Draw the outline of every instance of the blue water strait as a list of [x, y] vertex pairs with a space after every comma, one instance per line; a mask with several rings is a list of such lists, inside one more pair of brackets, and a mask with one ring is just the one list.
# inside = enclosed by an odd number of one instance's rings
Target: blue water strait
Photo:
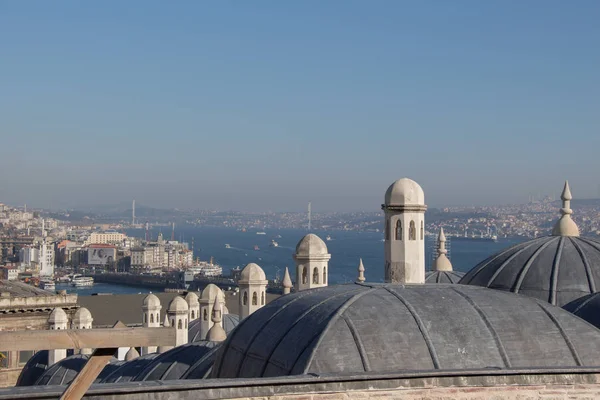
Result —
[[[238, 266], [242, 268], [248, 263], [253, 262], [261, 266], [269, 278], [283, 277], [285, 266], [289, 267], [294, 280], [294, 261], [292, 257], [297, 243], [306, 234], [306, 230], [294, 229], [264, 229], [265, 235], [257, 235], [255, 229], [244, 232], [228, 228], [212, 228], [182, 227], [175, 230], [175, 239], [185, 241], [191, 246], [194, 237], [194, 256], [206, 261], [213, 257], [215, 262], [223, 267], [223, 274], [228, 275], [231, 268]], [[367, 281], [376, 282], [383, 282], [384, 248], [382, 232], [331, 231], [312, 231], [323, 239], [330, 235], [332, 240], [326, 242], [331, 258], [329, 265], [329, 283], [334, 284], [350, 282], [356, 280], [359, 258], [363, 259]], [[450, 241], [450, 257], [455, 270], [467, 272], [478, 263], [498, 251], [521, 241], [517, 239], [502, 239], [497, 242], [488, 242]], [[93, 287], [77, 289], [57, 284], [57, 289], [66, 289], [84, 296], [94, 293], [148, 293], [149, 289], [97, 283]], [[428, 236], [426, 240], [426, 268], [430, 268], [433, 252], [435, 248], [435, 236]], [[127, 230], [128, 236], [145, 237], [145, 230]], [[156, 240], [160, 229], [155, 228], [150, 232], [152, 240]], [[161, 231], [166, 239], [170, 239], [171, 231], [166, 227]], [[279, 247], [270, 247], [271, 240], [277, 240]], [[230, 244], [230, 249], [226, 248], [224, 244]], [[260, 250], [254, 250], [254, 246], [258, 246]]]

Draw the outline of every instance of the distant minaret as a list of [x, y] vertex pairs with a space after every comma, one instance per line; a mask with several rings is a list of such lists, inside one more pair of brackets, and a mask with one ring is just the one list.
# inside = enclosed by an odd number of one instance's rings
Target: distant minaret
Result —
[[175, 241], [175, 222], [172, 223], [172, 228], [171, 241]]
[[311, 229], [311, 202], [309, 202], [308, 205], [308, 230], [310, 233]]
[[132, 203], [132, 225], [135, 225], [135, 198]]
[[145, 227], [145, 241], [148, 242], [149, 240], [149, 224], [150, 223], [146, 222]]

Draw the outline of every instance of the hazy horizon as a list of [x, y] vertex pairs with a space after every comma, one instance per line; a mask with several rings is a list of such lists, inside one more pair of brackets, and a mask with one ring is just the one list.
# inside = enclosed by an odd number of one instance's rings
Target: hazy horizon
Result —
[[0, 161], [0, 202], [56, 209], [92, 207], [132, 201], [160, 208], [266, 211], [303, 210], [311, 200], [315, 211], [378, 211], [387, 187], [397, 179], [408, 176], [422, 185], [429, 207], [522, 204], [532, 195], [560, 195], [565, 178], [569, 180], [575, 200], [600, 197], [599, 125], [600, 1], [582, 0], [575, 4], [554, 0], [480, 2], [475, 0], [406, 2], [392, 1], [214, 2], [105, 1], [97, 3], [66, 1], [50, 2], [3, 2], [0, 6], [0, 134], [3, 139]]

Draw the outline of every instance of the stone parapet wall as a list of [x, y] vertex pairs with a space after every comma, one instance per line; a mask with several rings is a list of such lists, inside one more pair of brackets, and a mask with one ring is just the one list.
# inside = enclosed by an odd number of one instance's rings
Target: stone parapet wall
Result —
[[[97, 400], [172, 400], [213, 399], [276, 400], [356, 400], [379, 399], [428, 400], [544, 400], [573, 399], [588, 400], [600, 398], [600, 370], [584, 369], [547, 371], [468, 371], [444, 373], [439, 371], [391, 375], [321, 376], [299, 376], [276, 378], [241, 379], [186, 380], [93, 385], [83, 398]], [[27, 387], [0, 390], [0, 400], [15, 399], [44, 399], [59, 398], [65, 387]]]

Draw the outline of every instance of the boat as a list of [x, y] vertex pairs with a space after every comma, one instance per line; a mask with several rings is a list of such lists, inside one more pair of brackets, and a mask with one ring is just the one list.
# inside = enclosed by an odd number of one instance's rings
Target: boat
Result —
[[283, 237], [281, 235], [277, 235], [276, 238], [279, 239]]
[[327, 241], [331, 241], [332, 239], [330, 235], [327, 235], [326, 238]]
[[259, 246], [257, 245], [255, 245], [254, 248], [255, 252], [256, 251], [260, 250]]
[[195, 265], [188, 268], [187, 271], [191, 272], [195, 275], [199, 275], [203, 277], [218, 277], [222, 275], [222, 267], [214, 263], [212, 258], [210, 262], [204, 261], [199, 262]]
[[41, 280], [39, 284], [39, 287], [42, 289], [49, 291], [53, 291], [56, 289], [55, 284], [55, 282], [51, 280]]
[[232, 247], [228, 244], [225, 244], [225, 248], [229, 249]]
[[89, 287], [94, 285], [94, 280], [92, 277], [76, 276], [73, 277], [71, 285], [75, 287]]
[[271, 242], [270, 246], [273, 247], [277, 247], [279, 246], [278, 242], [274, 241], [276, 240], [271, 240]]
[[266, 235], [266, 232], [261, 232], [263, 231], [259, 232], [256, 232], [257, 235]]

